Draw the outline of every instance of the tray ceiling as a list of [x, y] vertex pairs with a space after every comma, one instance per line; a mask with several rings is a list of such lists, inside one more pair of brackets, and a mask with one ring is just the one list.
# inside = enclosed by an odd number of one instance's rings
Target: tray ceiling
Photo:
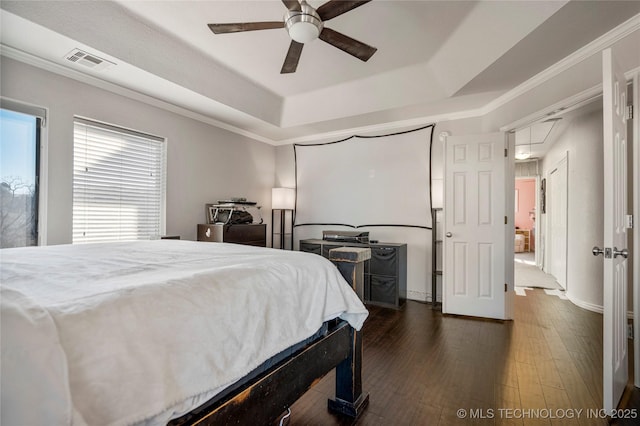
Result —
[[[18, 52], [157, 99], [273, 143], [393, 122], [481, 108], [640, 12], [640, 2], [524, 1], [405, 1], [374, 0], [325, 23], [329, 27], [379, 49], [368, 62], [362, 62], [318, 39], [304, 46], [296, 74], [279, 74], [290, 40], [285, 28], [215, 35], [208, 29], [207, 23], [270, 21], [282, 20], [286, 9], [281, 1], [1, 1], [3, 53]], [[115, 64], [100, 70], [68, 62], [64, 57], [76, 48]], [[324, 1], [308, 1], [316, 9]]]

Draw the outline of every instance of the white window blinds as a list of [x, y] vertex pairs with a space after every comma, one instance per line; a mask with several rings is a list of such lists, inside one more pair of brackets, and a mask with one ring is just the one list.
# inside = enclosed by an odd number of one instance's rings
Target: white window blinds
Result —
[[75, 117], [74, 123], [73, 215], [73, 243], [99, 242], [158, 238], [164, 232], [165, 160], [165, 139]]

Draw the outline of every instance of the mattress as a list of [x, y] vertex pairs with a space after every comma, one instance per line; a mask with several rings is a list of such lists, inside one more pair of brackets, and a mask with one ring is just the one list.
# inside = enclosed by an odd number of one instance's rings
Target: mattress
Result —
[[228, 387], [214, 395], [203, 404], [190, 411], [182, 417], [172, 419], [168, 424], [170, 426], [176, 424], [190, 424], [194, 422], [201, 413], [206, 413], [208, 409], [229, 397], [244, 389], [249, 385], [258, 377], [266, 372], [273, 367], [284, 361], [310, 344], [325, 336], [328, 332], [331, 321], [328, 321], [313, 335], [302, 341], [288, 348], [268, 359], [246, 375]]
[[122, 243], [57, 246], [0, 250], [2, 361], [2, 424], [98, 424], [102, 425], [161, 424], [196, 407], [239, 380], [270, 358], [314, 334], [327, 321], [340, 317], [359, 330], [369, 313], [333, 265], [322, 257], [310, 254], [221, 243], [159, 240]]

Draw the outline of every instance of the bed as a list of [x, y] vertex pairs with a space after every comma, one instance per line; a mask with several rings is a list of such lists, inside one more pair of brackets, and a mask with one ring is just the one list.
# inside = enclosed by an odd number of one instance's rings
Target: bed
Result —
[[[337, 365], [336, 399], [331, 408], [353, 416], [350, 408], [363, 402], [359, 383], [353, 383], [354, 368], [359, 369], [358, 333], [369, 313], [335, 267], [324, 258], [310, 254], [221, 243], [159, 240], [121, 243], [52, 246], [0, 250], [2, 364], [1, 369], [1, 424], [107, 424], [111, 425], [162, 424], [181, 416], [177, 424], [198, 423], [220, 424], [230, 418], [255, 411], [278, 413], [325, 373]], [[254, 374], [270, 360], [276, 364]], [[287, 350], [293, 351], [282, 359], [272, 360]], [[284, 388], [298, 389], [287, 396]], [[242, 381], [252, 373], [251, 381]]]

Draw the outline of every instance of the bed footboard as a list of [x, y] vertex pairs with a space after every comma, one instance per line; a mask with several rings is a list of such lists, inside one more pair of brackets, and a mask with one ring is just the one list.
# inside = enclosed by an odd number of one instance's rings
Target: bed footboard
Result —
[[351, 346], [351, 337], [353, 329], [345, 321], [341, 321], [330, 329], [326, 336], [312, 343], [298, 353], [269, 370], [239, 392], [229, 397], [201, 410], [195, 410], [186, 416], [172, 421], [170, 425], [186, 425], [257, 424], [269, 424], [279, 417], [291, 405], [327, 373], [348, 359]]
[[362, 391], [361, 369], [362, 355], [361, 335], [353, 329], [349, 327], [349, 353], [346, 359], [336, 366], [336, 397], [332, 400], [328, 400], [328, 406], [329, 410], [355, 418], [359, 417], [367, 406], [369, 401], [369, 394]]
[[[356, 418], [361, 414], [368, 404], [369, 400], [369, 394], [362, 391], [361, 367], [362, 363], [362, 345], [361, 334], [350, 328], [350, 347], [348, 357], [336, 367], [336, 398], [327, 402], [330, 410]], [[335, 264], [343, 276], [356, 292], [360, 298], [364, 300], [364, 262], [371, 258], [371, 250], [367, 248], [343, 247], [330, 250], [329, 255], [330, 260]]]
[[[362, 363], [362, 344], [360, 334], [344, 320], [334, 320], [325, 336], [309, 344], [299, 351], [262, 374], [231, 395], [218, 400], [214, 399], [200, 407], [181, 417], [170, 422], [170, 426], [197, 425], [212, 425], [249, 424], [262, 425], [270, 424], [279, 417], [298, 399], [332, 369], [336, 367], [336, 398], [328, 401], [328, 407], [331, 411], [357, 418], [367, 406], [370, 396], [362, 391], [361, 369]], [[370, 249], [342, 248], [330, 257], [348, 282], [360, 293], [364, 261], [370, 257]], [[358, 250], [368, 251], [363, 253]]]

